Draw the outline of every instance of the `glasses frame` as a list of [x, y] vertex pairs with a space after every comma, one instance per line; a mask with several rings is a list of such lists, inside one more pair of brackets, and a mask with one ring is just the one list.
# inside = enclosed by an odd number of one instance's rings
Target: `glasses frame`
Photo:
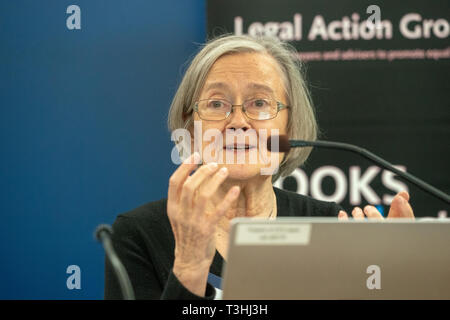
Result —
[[206, 119], [202, 118], [198, 109], [198, 106], [199, 102], [204, 101], [214, 100], [225, 101], [230, 103], [232, 103], [227, 100], [223, 99], [203, 99], [196, 101], [193, 108], [194, 112], [197, 112], [200, 118], [201, 119], [205, 121], [221, 121], [226, 120], [230, 116], [234, 109], [234, 107], [241, 107], [244, 114], [247, 118], [253, 120], [257, 121], [261, 121], [270, 120], [276, 118], [280, 110], [287, 109], [291, 108], [290, 107], [274, 99], [277, 105], [277, 110], [276, 114], [272, 117], [267, 119], [255, 119], [248, 116], [246, 110], [244, 106], [245, 100], [244, 103], [239, 105], [233, 104], [231, 104], [231, 111], [227, 114], [225, 118], [221, 119]]

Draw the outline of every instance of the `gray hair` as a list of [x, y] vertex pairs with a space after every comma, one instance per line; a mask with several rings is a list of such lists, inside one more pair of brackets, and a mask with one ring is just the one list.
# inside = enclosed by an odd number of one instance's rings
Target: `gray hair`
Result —
[[[169, 111], [168, 124], [170, 132], [182, 128], [189, 129], [193, 124], [193, 106], [200, 94], [210, 69], [215, 62], [222, 56], [226, 54], [245, 52], [255, 52], [268, 54], [276, 60], [281, 69], [286, 92], [289, 116], [288, 117], [287, 132], [290, 139], [316, 140], [318, 132], [317, 124], [309, 91], [303, 77], [304, 67], [297, 57], [297, 52], [292, 46], [273, 37], [261, 37], [255, 38], [248, 36], [224, 35], [207, 42], [194, 58], [190, 64], [174, 97]], [[290, 150], [281, 163], [277, 173], [273, 175], [272, 181], [276, 181], [280, 176], [285, 177], [305, 162], [311, 152], [311, 148], [297, 148]]]

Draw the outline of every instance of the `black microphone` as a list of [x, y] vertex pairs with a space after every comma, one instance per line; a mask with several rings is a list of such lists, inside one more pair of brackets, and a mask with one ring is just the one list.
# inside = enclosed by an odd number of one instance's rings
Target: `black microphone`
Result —
[[[327, 141], [315, 141], [293, 140], [289, 140], [287, 136], [281, 135], [283, 136], [273, 136], [268, 138], [267, 145], [268, 150], [276, 152], [289, 152], [290, 148], [305, 147], [315, 147], [333, 149], [344, 150], [356, 153], [384, 168], [396, 174], [433, 196], [449, 204], [450, 202], [450, 196], [442, 191], [432, 186], [413, 175], [395, 168], [392, 164], [367, 150], [351, 144]], [[278, 148], [274, 143], [278, 142]]]
[[107, 256], [114, 270], [120, 285], [121, 290], [124, 300], [134, 300], [135, 298], [134, 292], [127, 272], [125, 268], [116, 253], [113, 247], [112, 240], [111, 236], [113, 232], [111, 226], [104, 224], [100, 224], [96, 229], [95, 233], [95, 237], [98, 241], [102, 243]]

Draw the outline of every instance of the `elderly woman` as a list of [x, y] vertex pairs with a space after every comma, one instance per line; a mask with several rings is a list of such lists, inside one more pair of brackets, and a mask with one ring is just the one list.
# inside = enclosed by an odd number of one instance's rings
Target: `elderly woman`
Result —
[[[347, 219], [348, 215], [335, 203], [321, 201], [273, 187], [272, 182], [281, 175], [286, 176], [307, 159], [310, 149], [293, 149], [287, 154], [280, 153], [276, 164], [279, 169], [274, 175], [261, 174], [262, 170], [273, 164], [256, 157], [256, 161], [249, 161], [251, 153], [271, 153], [264, 149], [264, 144], [252, 144], [247, 139], [245, 143], [226, 142], [213, 152], [216, 161], [206, 161], [204, 155], [207, 145], [203, 144], [181, 164], [169, 179], [168, 198], [147, 204], [129, 212], [118, 216], [114, 224], [114, 245], [128, 272], [137, 298], [142, 299], [214, 299], [216, 289], [207, 281], [210, 273], [220, 276], [223, 264], [226, 260], [230, 221], [235, 217], [258, 217], [272, 219], [278, 216], [331, 216]], [[245, 36], [225, 36], [208, 42], [190, 64], [174, 98], [169, 113], [169, 125], [171, 132], [182, 127], [191, 133], [191, 141], [183, 141], [194, 147], [195, 134], [202, 134], [212, 129], [225, 135], [232, 133], [239, 135], [251, 132], [256, 135], [276, 129], [293, 139], [315, 140], [317, 131], [316, 122], [308, 91], [302, 76], [300, 66], [293, 56], [294, 51], [286, 44], [270, 38], [253, 38]], [[402, 191], [394, 198], [388, 217], [413, 217], [408, 194]], [[121, 299], [120, 287], [109, 263], [106, 260], [105, 281], [105, 299]], [[354, 218], [383, 218], [373, 206], [368, 206], [363, 209], [356, 208], [351, 212]], [[245, 162], [227, 161], [245, 155]], [[201, 132], [194, 132], [194, 123], [200, 123]]]

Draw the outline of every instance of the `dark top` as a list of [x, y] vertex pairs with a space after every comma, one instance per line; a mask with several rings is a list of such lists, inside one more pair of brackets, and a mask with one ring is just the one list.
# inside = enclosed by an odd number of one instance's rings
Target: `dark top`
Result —
[[[146, 204], [127, 213], [118, 215], [113, 225], [113, 241], [115, 250], [127, 270], [137, 299], [214, 299], [215, 293], [214, 287], [208, 282], [204, 298], [197, 296], [183, 286], [172, 272], [174, 257], [175, 242], [166, 210], [167, 198]], [[334, 202], [325, 202], [274, 187], [277, 203], [277, 216], [329, 216], [336, 217], [342, 208]], [[109, 261], [105, 258], [105, 299], [122, 299], [119, 283]], [[216, 251], [209, 273], [220, 276], [222, 271], [223, 257]]]

